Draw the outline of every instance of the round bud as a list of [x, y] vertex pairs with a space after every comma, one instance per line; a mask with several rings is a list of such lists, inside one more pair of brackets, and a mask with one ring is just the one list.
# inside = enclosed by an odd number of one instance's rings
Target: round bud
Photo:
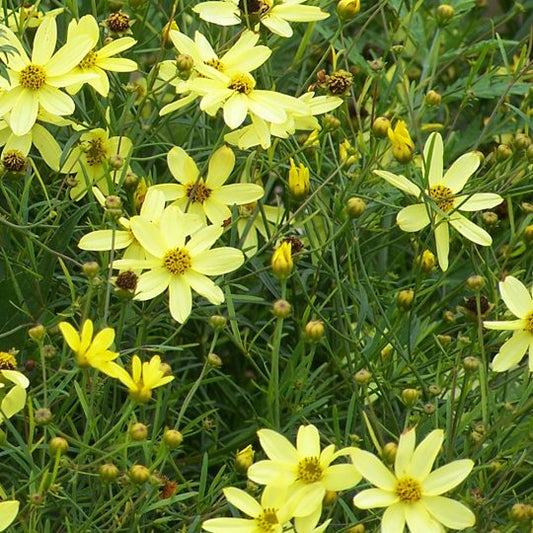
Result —
[[431, 251], [426, 249], [422, 253], [421, 255], [416, 258], [416, 262], [420, 267], [420, 268], [424, 273], [428, 273], [432, 271], [435, 266], [436, 262], [436, 257]]
[[531, 145], [531, 138], [527, 135], [522, 133], [518, 133], [515, 137], [514, 142], [515, 145], [518, 149], [525, 150]]
[[381, 360], [384, 362], [388, 360], [392, 354], [393, 352], [393, 348], [392, 344], [388, 343], [381, 351], [380, 354]]
[[41, 493], [35, 492], [37, 493], [32, 493], [29, 498], [30, 500], [31, 505], [35, 506], [39, 506], [43, 503], [44, 499], [43, 495]]
[[395, 460], [397, 452], [398, 447], [397, 443], [393, 442], [387, 442], [383, 447], [381, 453], [383, 460], [388, 464], [393, 464]]
[[341, 123], [341, 122], [338, 118], [331, 114], [328, 113], [324, 115], [323, 120], [323, 124], [325, 129], [330, 130], [335, 130], [340, 127]]
[[34, 370], [36, 366], [36, 364], [35, 360], [31, 359], [25, 360], [24, 367], [27, 372], [30, 372]]
[[98, 273], [100, 268], [98, 263], [94, 261], [91, 261], [83, 263], [82, 267], [82, 271], [85, 276], [89, 278], [94, 278]]
[[533, 506], [525, 504], [517, 503], [512, 506], [510, 513], [511, 520], [517, 522], [525, 521], [529, 521], [533, 516]]
[[209, 319], [209, 324], [214, 330], [218, 331], [223, 330], [227, 323], [227, 319], [224, 316], [220, 315], [212, 315]]
[[445, 335], [439, 334], [438, 336], [437, 334], [437, 339], [442, 346], [448, 346], [450, 345], [452, 341], [452, 337], [449, 335]]
[[274, 302], [272, 306], [272, 313], [278, 318], [282, 318], [284, 319], [289, 317], [291, 313], [292, 308], [289, 302], [285, 300], [281, 299]]
[[354, 17], [360, 10], [360, 0], [339, 0], [337, 6], [337, 14], [341, 20], [347, 20]]
[[368, 384], [371, 380], [372, 379], [372, 375], [369, 371], [365, 369], [361, 369], [355, 374], [354, 378], [355, 382], [359, 385], [364, 385]]
[[142, 484], [146, 482], [150, 478], [150, 473], [149, 469], [142, 465], [136, 464], [131, 467], [129, 472], [130, 478], [134, 483], [138, 484]]
[[28, 330], [28, 336], [33, 340], [36, 342], [40, 342], [44, 337], [46, 335], [46, 331], [45, 327], [41, 324], [37, 324], [37, 325], [33, 327]]
[[194, 61], [192, 57], [190, 55], [186, 54], [179, 54], [176, 58], [176, 65], [177, 69], [181, 72], [187, 72], [191, 70], [194, 66]]
[[442, 4], [437, 8], [436, 17], [437, 15], [437, 20], [440, 25], [444, 25], [448, 23], [452, 19], [455, 14], [455, 11], [452, 5], [446, 4]]
[[134, 423], [129, 429], [128, 433], [130, 437], [133, 441], [142, 441], [146, 439], [148, 435], [148, 427], [141, 423]]
[[420, 399], [421, 393], [416, 389], [409, 388], [402, 390], [401, 394], [403, 402], [404, 402], [406, 406], [411, 407], [415, 405], [418, 401]]
[[388, 137], [388, 131], [391, 127], [391, 123], [389, 119], [383, 116], [380, 116], [375, 119], [372, 126], [372, 131], [377, 137], [384, 138]]
[[123, 184], [125, 188], [134, 190], [139, 182], [139, 178], [138, 175], [132, 172], [128, 172], [125, 177], [124, 180]]
[[414, 299], [414, 290], [410, 289], [400, 291], [397, 295], [397, 300], [396, 300], [398, 307], [404, 310], [409, 310], [412, 306]]
[[53, 416], [49, 408], [40, 408], [35, 411], [34, 418], [36, 424], [40, 426], [45, 425], [46, 425], [51, 422]]
[[105, 206], [106, 210], [112, 210], [110, 211], [121, 210], [122, 208], [122, 202], [121, 198], [115, 195], [110, 195], [105, 198]]
[[468, 356], [463, 359], [463, 368], [468, 372], [472, 372], [478, 370], [479, 366], [480, 366], [480, 362], [478, 358], [473, 356]]
[[364, 525], [362, 524], [357, 524], [353, 526], [352, 526], [348, 529], [346, 533], [365, 533], [366, 530]]
[[362, 215], [365, 210], [366, 206], [365, 202], [360, 198], [356, 197], [352, 197], [347, 200], [346, 212], [350, 218], [358, 218]]
[[324, 335], [325, 331], [324, 323], [320, 320], [313, 320], [308, 322], [305, 326], [305, 335], [308, 341], [316, 342], [322, 339]]
[[529, 163], [533, 162], [533, 144], [526, 149], [526, 157]]
[[223, 363], [221, 358], [216, 354], [212, 352], [211, 352], [207, 355], [206, 359], [208, 366], [212, 368], [219, 368], [221, 367]]
[[473, 290], [475, 291], [479, 291], [484, 287], [485, 283], [485, 279], [483, 276], [479, 275], [473, 275], [468, 278], [466, 282], [468, 287]]
[[68, 442], [65, 438], [61, 437], [55, 437], [50, 440], [49, 444], [49, 448], [51, 455], [55, 456], [56, 455], [62, 455], [66, 453], [69, 447]]
[[331, 506], [335, 504], [338, 498], [338, 496], [337, 492], [333, 491], [327, 490], [323, 498], [323, 505], [327, 506]]
[[499, 144], [496, 150], [496, 157], [497, 161], [503, 161], [512, 157], [513, 153], [513, 152], [510, 146], [506, 144]]
[[430, 403], [426, 403], [423, 407], [423, 410], [425, 414], [430, 415], [434, 413], [436, 408], [435, 407], [434, 405]]
[[434, 396], [436, 396], [440, 395], [441, 391], [441, 388], [437, 385], [433, 384], [428, 387], [428, 389], [429, 393]]
[[448, 310], [445, 310], [443, 314], [443, 318], [446, 322], [453, 323], [454, 323], [456, 319], [455, 315], [452, 311]]
[[524, 229], [523, 234], [523, 240], [527, 243], [532, 243], [533, 241], [533, 225], [529, 225]]
[[491, 227], [495, 226], [498, 224], [499, 220], [497, 213], [491, 211], [487, 211], [482, 213], [482, 219], [485, 225]]
[[168, 446], [168, 448], [172, 450], [178, 447], [183, 441], [183, 437], [182, 433], [177, 430], [172, 429], [168, 429], [164, 432], [163, 439], [164, 443]]
[[250, 466], [253, 464], [255, 452], [254, 451], [252, 445], [248, 445], [248, 446], [241, 450], [237, 451], [235, 460], [235, 464], [236, 468], [240, 473], [245, 474]]
[[118, 468], [112, 463], [107, 463], [100, 466], [99, 473], [101, 479], [108, 482], [113, 481], [118, 477], [120, 472]]
[[441, 94], [434, 90], [431, 90], [426, 93], [425, 100], [426, 103], [431, 106], [438, 106], [441, 104], [442, 98]]
[[50, 344], [49, 344], [42, 346], [42, 351], [45, 358], [47, 359], [51, 359], [56, 355], [57, 351], [56, 347]]
[[109, 158], [108, 162], [111, 168], [115, 170], [117, 170], [121, 169], [124, 165], [124, 159], [118, 154], [112, 154]]

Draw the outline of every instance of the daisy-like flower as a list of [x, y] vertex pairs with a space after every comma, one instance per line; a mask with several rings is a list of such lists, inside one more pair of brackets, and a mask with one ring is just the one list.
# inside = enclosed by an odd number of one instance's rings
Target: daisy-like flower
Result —
[[106, 195], [110, 193], [110, 182], [117, 182], [121, 176], [130, 171], [129, 167], [125, 169], [120, 167], [119, 163], [127, 160], [132, 149], [132, 143], [129, 138], [122, 136], [109, 137], [109, 133], [105, 129], [98, 128], [89, 131], [81, 135], [79, 145], [72, 150], [66, 160], [61, 170], [62, 173], [75, 173], [76, 184], [70, 190], [70, 198], [76, 201], [83, 198], [93, 183]]
[[3, 531], [9, 527], [15, 519], [18, 513], [20, 504], [17, 500], [8, 500], [0, 502], [0, 532]]
[[499, 283], [499, 289], [503, 300], [508, 308], [518, 319], [507, 321], [484, 321], [483, 325], [488, 329], [497, 330], [510, 330], [515, 332], [502, 346], [492, 362], [492, 369], [497, 372], [504, 372], [518, 364], [525, 353], [529, 350], [529, 370], [533, 372], [533, 287], [531, 293], [519, 280], [512, 276], [507, 276], [504, 281]]
[[91, 48], [91, 41], [88, 35], [81, 34], [71, 39], [54, 54], [57, 38], [57, 29], [55, 17], [45, 17], [36, 32], [31, 59], [27, 55], [20, 41], [10, 29], [1, 25], [2, 33], [0, 44], [7, 44], [15, 47], [15, 52], [4, 55], [10, 80], [10, 87], [0, 101], [0, 117], [11, 111], [8, 120], [13, 133], [17, 135], [24, 135], [30, 131], [37, 119], [38, 111], [42, 109], [53, 115], [60, 116], [69, 115], [74, 112], [75, 104], [71, 97], [59, 89], [75, 83], [86, 81], [96, 76], [92, 73], [73, 73], [72, 69], [84, 58]]
[[132, 362], [132, 370], [131, 375], [124, 369], [115, 364], [111, 376], [117, 378], [129, 389], [129, 393], [132, 398], [141, 403], [147, 402], [151, 399], [153, 389], [165, 385], [173, 380], [174, 376], [165, 375], [165, 371], [162, 367], [161, 363], [161, 359], [159, 355], [153, 355], [149, 362], [142, 363], [140, 359], [137, 355], [133, 355]]
[[260, 23], [277, 35], [288, 38], [292, 36], [293, 32], [289, 22], [309, 22], [322, 20], [327, 18], [329, 14], [314, 6], [303, 5], [307, 0], [224, 0], [220, 1], [209, 1], [198, 4], [193, 9], [203, 20], [223, 26], [237, 25], [247, 18], [252, 25]]
[[187, 227], [185, 215], [178, 207], [170, 206], [165, 209], [158, 225], [149, 222], [137, 215], [130, 220], [131, 229], [135, 237], [151, 257], [145, 261], [128, 259], [117, 260], [113, 264], [114, 269], [139, 269], [148, 270], [139, 277], [135, 299], [143, 301], [151, 299], [169, 289], [169, 306], [172, 317], [182, 324], [191, 313], [192, 305], [191, 288], [217, 306], [224, 301], [224, 294], [208, 276], [223, 274], [235, 270], [244, 262], [242, 251], [228, 247], [222, 247], [215, 249], [210, 249], [223, 232], [223, 227], [211, 225], [197, 231], [187, 240], [194, 228]]
[[345, 463], [332, 465], [333, 460], [348, 453], [347, 449], [342, 449], [336, 452], [333, 444], [321, 450], [319, 432], [313, 424], [299, 427], [297, 436], [296, 447], [282, 435], [272, 430], [262, 429], [257, 432], [262, 447], [269, 459], [257, 462], [249, 467], [247, 474], [253, 482], [273, 487], [288, 489], [288, 496], [294, 503], [292, 511], [295, 518], [295, 526], [303, 528], [312, 523], [316, 524], [322, 508], [322, 502], [326, 491], [341, 491], [352, 487], [359, 482], [361, 476], [353, 464]]
[[258, 234], [262, 236], [265, 240], [269, 239], [278, 223], [280, 223], [284, 211], [281, 207], [265, 205], [261, 206], [255, 202], [249, 204], [245, 204], [238, 207], [239, 217], [237, 221], [237, 229], [240, 240], [241, 238], [240, 247], [248, 258], [256, 254], [258, 247]]
[[11, 386], [10, 390], [3, 396], [0, 402], [0, 424], [3, 420], [11, 418], [15, 414], [24, 409], [27, 395], [25, 390], [29, 387], [29, 382], [28, 378], [16, 370], [17, 366], [16, 359], [12, 353], [6, 352], [0, 352], [0, 392], [8, 385]]
[[[100, 34], [98, 24], [95, 18], [90, 15], [85, 15], [79, 21], [73, 20], [69, 23], [68, 32], [68, 38], [71, 39], [79, 35], [85, 35], [90, 37], [91, 41], [91, 49], [73, 70], [74, 73], [91, 73], [96, 74], [94, 78], [86, 81], [91, 86], [100, 94], [105, 97], [109, 94], [109, 81], [106, 71], [117, 72], [131, 72], [137, 69], [137, 65], [135, 61], [125, 58], [115, 58], [114, 56], [132, 47], [137, 41], [130, 37], [124, 37], [113, 40], [101, 48], [96, 50]], [[79, 91], [83, 84], [80, 83], [68, 86], [67, 91], [71, 94], [75, 94]]]
[[93, 323], [90, 319], [86, 319], [83, 324], [80, 335], [69, 322], [59, 322], [59, 328], [67, 344], [76, 355], [76, 359], [79, 366], [83, 368], [91, 366], [109, 375], [114, 377], [115, 368], [119, 366], [112, 362], [120, 355], [116, 352], [110, 351], [109, 348], [114, 342], [115, 332], [113, 328], [109, 327], [105, 328], [100, 331], [93, 337], [94, 328]]
[[161, 184], [153, 186], [153, 189], [163, 192], [167, 201], [171, 201], [183, 211], [200, 216], [202, 220], [209, 219], [214, 225], [220, 225], [231, 216], [230, 206], [248, 204], [261, 198], [264, 194], [264, 190], [260, 185], [245, 183], [225, 184], [234, 168], [235, 162], [234, 152], [225, 145], [214, 152], [209, 161], [206, 180], [201, 177], [197, 166], [193, 159], [180, 147], [174, 147], [168, 152], [167, 161], [170, 172], [180, 184]]
[[457, 159], [443, 175], [443, 143], [440, 133], [431, 133], [424, 147], [424, 163], [422, 168], [423, 176], [427, 178], [429, 187], [423, 191], [415, 184], [403, 176], [379, 170], [373, 172], [404, 192], [422, 199], [420, 203], [403, 208], [397, 215], [397, 223], [402, 230], [408, 232], [419, 231], [431, 223], [434, 229], [438, 261], [442, 270], [446, 271], [448, 267], [449, 243], [449, 224], [465, 237], [475, 243], [484, 246], [489, 246], [492, 242], [492, 236], [457, 211], [476, 211], [494, 207], [504, 201], [499, 195], [491, 193], [459, 194], [472, 174], [476, 171], [480, 163], [479, 155], [471, 151]]
[[444, 527], [457, 530], [461, 530], [474, 525], [476, 517], [466, 506], [442, 495], [460, 484], [470, 473], [474, 465], [473, 461], [466, 459], [452, 462], [431, 472], [435, 460], [442, 446], [444, 435], [442, 430], [433, 430], [415, 449], [416, 439], [416, 431], [412, 428], [400, 436], [393, 473], [373, 454], [359, 449], [353, 449], [352, 459], [365, 479], [378, 488], [363, 490], [354, 497], [354, 506], [363, 509], [386, 507], [381, 524], [381, 531], [389, 533], [403, 533], [406, 522], [411, 533], [441, 533]]

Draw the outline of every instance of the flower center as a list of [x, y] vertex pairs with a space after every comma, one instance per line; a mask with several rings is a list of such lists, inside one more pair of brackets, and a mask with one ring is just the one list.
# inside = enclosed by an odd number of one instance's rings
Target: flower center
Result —
[[126, 32], [130, 27], [130, 21], [128, 15], [120, 11], [110, 14], [106, 20], [106, 24], [109, 29], [114, 32], [119, 33]]
[[163, 258], [163, 266], [172, 274], [177, 275], [181, 275], [191, 268], [192, 264], [191, 257], [189, 253], [186, 249], [181, 248], [177, 248], [168, 251]]
[[15, 356], [13, 354], [6, 352], [0, 352], [0, 370], [16, 370], [17, 367], [16, 360]]
[[525, 325], [524, 329], [528, 332], [532, 334], [533, 334], [533, 311], [529, 312], [524, 319], [525, 321]]
[[135, 291], [136, 287], [137, 287], [138, 277], [133, 271], [129, 270], [129, 271], [120, 272], [115, 281], [117, 287], [124, 290]]
[[95, 66], [98, 58], [97, 52], [93, 51], [89, 51], [84, 58], [79, 64], [79, 68], [84, 69], [89, 69]]
[[262, 15], [268, 12], [272, 6], [272, 0], [239, 0], [239, 8], [243, 15]]
[[454, 195], [452, 190], [448, 187], [441, 185], [436, 185], [431, 187], [429, 191], [429, 195], [434, 201], [441, 211], [446, 213], [453, 209], [454, 205]]
[[276, 509], [272, 508], [265, 508], [255, 519], [255, 520], [260, 531], [266, 533], [273, 533], [275, 529], [275, 525], [279, 523], [276, 513]]
[[218, 59], [217, 58], [213, 58], [209, 60], [204, 62], [204, 64], [205, 64], [212, 67], [221, 72], [223, 72], [223, 66], [222, 62]]
[[33, 64], [29, 64], [20, 71], [19, 76], [19, 82], [21, 86], [27, 89], [33, 90], [37, 90], [41, 88], [46, 82], [46, 73], [43, 67], [39, 65]]
[[248, 95], [253, 91], [255, 84], [255, 80], [249, 74], [245, 73], [241, 73], [233, 76], [229, 84], [228, 83], [228, 88], [240, 93]]
[[254, 202], [250, 203], [237, 206], [239, 214], [242, 218], [247, 218], [251, 217], [257, 205], [257, 202]]
[[422, 491], [420, 483], [416, 480], [410, 477], [406, 477], [398, 480], [395, 490], [396, 493], [400, 499], [401, 502], [408, 503], [412, 503], [416, 502], [420, 500], [422, 496]]
[[191, 202], [195, 202], [203, 204], [211, 195], [211, 190], [204, 184], [203, 180], [201, 180], [196, 182], [188, 184], [186, 187], [186, 194], [188, 198], [190, 198]]
[[21, 172], [26, 166], [26, 159], [24, 155], [18, 150], [8, 150], [4, 155], [2, 159], [2, 163], [6, 170], [13, 172]]
[[97, 138], [92, 140], [88, 141], [88, 146], [85, 152], [86, 161], [89, 166], [95, 166], [101, 164], [106, 157], [107, 154], [105, 149], [103, 139]]
[[318, 457], [306, 457], [299, 461], [297, 468], [297, 479], [302, 481], [305, 483], [313, 483], [320, 480], [323, 474], [323, 469], [321, 465]]

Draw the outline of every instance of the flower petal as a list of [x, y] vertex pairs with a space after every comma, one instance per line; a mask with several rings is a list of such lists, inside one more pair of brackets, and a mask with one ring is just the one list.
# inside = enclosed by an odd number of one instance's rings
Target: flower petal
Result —
[[275, 461], [265, 460], [252, 464], [247, 471], [248, 478], [256, 483], [272, 486], [279, 486], [284, 487], [293, 484], [296, 480], [296, 466], [291, 463], [283, 463]]
[[479, 155], [473, 152], [470, 152], [460, 157], [455, 161], [444, 175], [442, 182], [442, 184], [450, 188], [452, 192], [457, 193], [461, 191], [469, 178], [476, 171], [480, 164], [480, 160]]
[[462, 195], [455, 197], [454, 204], [457, 209], [464, 211], [477, 211], [485, 209], [490, 209], [502, 203], [503, 198], [497, 194], [491, 193], [476, 193], [471, 195]]
[[492, 243], [492, 238], [489, 233], [462, 215], [457, 212], [450, 215], [449, 222], [456, 230], [469, 240], [477, 244], [484, 246], [490, 246]]
[[449, 498], [439, 496], [423, 497], [422, 503], [432, 516], [446, 527], [451, 529], [460, 530], [474, 526], [476, 519], [474, 513], [464, 505], [456, 501]]
[[512, 276], [507, 276], [504, 281], [499, 283], [499, 288], [501, 296], [509, 310], [516, 316], [519, 318], [525, 318], [529, 313], [533, 311], [533, 300], [525, 285], [516, 278]]
[[395, 460], [394, 469], [397, 478], [404, 477], [410, 475], [410, 469], [416, 441], [416, 433], [414, 428], [410, 428], [400, 436]]
[[428, 182], [430, 187], [441, 183], [443, 175], [443, 143], [441, 135], [437, 132], [433, 132], [428, 138], [425, 144], [423, 153], [424, 157], [423, 172], [425, 177], [427, 173]]
[[224, 495], [228, 501], [230, 503], [250, 517], [255, 518], [262, 512], [262, 507], [252, 496], [240, 489], [232, 487], [227, 487], [223, 489]]
[[235, 155], [232, 149], [227, 146], [223, 146], [215, 151], [209, 160], [206, 184], [210, 189], [216, 189], [222, 186], [226, 181], [230, 175], [235, 165]]
[[399, 497], [393, 492], [387, 491], [380, 489], [367, 489], [360, 492], [352, 499], [355, 506], [361, 509], [367, 509], [392, 506], [399, 501]]
[[392, 505], [386, 509], [383, 515], [381, 526], [381, 530], [385, 533], [403, 533], [405, 526], [405, 510], [404, 512], [405, 505], [397, 503]]
[[430, 220], [427, 208], [425, 204], [421, 203], [421, 204], [410, 205], [402, 209], [397, 216], [397, 221], [399, 228], [406, 232], [413, 232], [421, 230], [429, 224]]
[[162, 235], [162, 233], [157, 226], [149, 222], [144, 218], [140, 216], [135, 216], [130, 219], [131, 229], [135, 237], [147, 252], [158, 258], [162, 258], [165, 254], [167, 250], [166, 243]]
[[452, 489], [461, 483], [470, 473], [474, 465], [474, 461], [467, 459], [454, 461], [430, 473], [428, 477], [422, 482], [422, 491], [424, 496], [434, 496], [442, 494]]
[[170, 281], [170, 273], [162, 268], [155, 268], [142, 274], [138, 279], [135, 297], [136, 300], [145, 301], [154, 298], [163, 292], [168, 288]]
[[320, 444], [320, 435], [317, 428], [311, 424], [309, 425], [300, 425], [297, 435], [296, 446], [299, 456], [304, 457], [319, 457], [321, 449]]
[[404, 192], [413, 195], [417, 197], [420, 196], [420, 189], [416, 184], [412, 182], [402, 175], [396, 175], [390, 172], [381, 170], [374, 170], [373, 173], [384, 179], [392, 185], [398, 188]]
[[9, 120], [10, 126], [14, 134], [21, 136], [29, 132], [35, 123], [39, 107], [38, 95], [27, 89], [23, 89], [20, 93], [12, 108]]
[[59, 322], [58, 326], [65, 340], [70, 348], [75, 352], [79, 350], [81, 341], [78, 333], [75, 329], [70, 323], [66, 322]]
[[257, 523], [255, 520], [238, 518], [216, 518], [210, 519], [202, 523], [203, 530], [213, 533], [253, 533], [257, 531]]
[[234, 271], [242, 265], [244, 261], [244, 256], [241, 250], [229, 247], [222, 247], [204, 251], [194, 257], [193, 262], [193, 269], [202, 274], [207, 275], [218, 275]]
[[439, 429], [431, 432], [416, 448], [413, 454], [411, 466], [410, 475], [418, 480], [422, 481], [427, 477], [431, 470], [434, 462], [442, 446], [444, 436], [444, 432]]
[[260, 429], [257, 433], [262, 447], [269, 459], [279, 462], [290, 463], [297, 463], [299, 460], [299, 455], [296, 448], [293, 445], [286, 437], [275, 431], [267, 429]]
[[0, 409], [0, 421], [3, 419], [8, 419], [24, 409], [27, 395], [25, 388], [16, 385], [5, 395], [1, 402]]
[[183, 275], [187, 283], [189, 283], [192, 289], [210, 302], [215, 305], [219, 305], [224, 302], [224, 294], [220, 288], [209, 278], [192, 270], [190, 270]]
[[118, 250], [125, 248], [131, 244], [134, 240], [132, 234], [126, 231], [106, 230], [96, 230], [82, 237], [79, 242], [78, 247], [83, 250], [92, 251], [105, 251], [113, 249]]
[[238, 128], [244, 121], [248, 112], [248, 98], [245, 94], [239, 93], [235, 93], [223, 104], [223, 115], [225, 123], [232, 129]]
[[177, 181], [183, 185], [186, 185], [191, 182], [195, 182], [199, 176], [199, 172], [195, 162], [181, 147], [174, 147], [167, 153], [167, 163], [171, 173]]
[[437, 219], [437, 223], [435, 227], [435, 238], [437, 254], [438, 261], [439, 265], [443, 272], [447, 270], [449, 265], [448, 259], [449, 251], [449, 233], [448, 224], [443, 218]]
[[192, 296], [190, 287], [182, 276], [171, 276], [169, 287], [169, 306], [170, 312], [173, 318], [180, 323], [184, 323], [191, 313], [192, 305]]
[[491, 367], [494, 372], [503, 372], [508, 370], [518, 364], [530, 346], [533, 339], [533, 335], [527, 331], [516, 331], [501, 347], [499, 352], [492, 361]]
[[15, 500], [6, 501], [0, 502], [0, 531], [4, 531], [15, 519], [18, 513], [19, 507], [19, 502]]
[[404, 506], [405, 517], [410, 533], [442, 533], [442, 529], [438, 522], [430, 515], [421, 502], [415, 502]]
[[355, 466], [351, 464], [345, 463], [343, 464], [337, 464], [329, 466], [326, 470], [321, 481], [322, 481], [327, 491], [340, 491], [349, 489], [356, 485], [361, 479], [361, 475]]
[[491, 330], [523, 330], [525, 326], [524, 319], [519, 319], [518, 320], [502, 321], [484, 321], [483, 324], [484, 327]]
[[351, 455], [353, 461], [357, 469], [362, 475], [366, 479], [375, 486], [386, 491], [394, 491], [396, 486], [397, 479], [389, 469], [372, 453], [356, 448]]

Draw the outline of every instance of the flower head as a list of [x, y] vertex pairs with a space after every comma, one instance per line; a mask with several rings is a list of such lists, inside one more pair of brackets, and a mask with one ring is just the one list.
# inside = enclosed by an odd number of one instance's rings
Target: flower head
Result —
[[389, 127], [387, 133], [392, 146], [392, 150], [394, 158], [403, 163], [410, 161], [414, 151], [414, 144], [410, 136], [406, 123], [402, 120], [398, 120], [395, 125], [394, 130]]
[[455, 161], [443, 176], [443, 143], [440, 133], [432, 133], [426, 142], [424, 149], [423, 175], [427, 180], [429, 187], [423, 191], [418, 186], [401, 175], [396, 175], [386, 171], [373, 171], [379, 176], [408, 194], [422, 198], [422, 202], [402, 209], [397, 216], [397, 223], [402, 230], [408, 232], [419, 231], [431, 223], [434, 227], [438, 261], [443, 272], [448, 269], [449, 241], [449, 224], [465, 237], [475, 243], [484, 246], [489, 246], [492, 242], [492, 236], [457, 211], [474, 211], [491, 208], [501, 203], [503, 199], [499, 195], [491, 193], [459, 194], [472, 174], [476, 171], [480, 163], [479, 156], [473, 152], [465, 154]]
[[[3, 420], [11, 418], [15, 414], [24, 409], [26, 401], [26, 390], [29, 386], [29, 382], [28, 378], [16, 370], [17, 366], [15, 355], [9, 352], [0, 352], [0, 389], [4, 394], [0, 402], [0, 424]], [[7, 385], [11, 387], [7, 392], [1, 389], [6, 389]]]
[[280, 279], [284, 279], [288, 277], [292, 271], [294, 267], [292, 256], [292, 247], [290, 242], [285, 241], [272, 253], [271, 264], [274, 275]]
[[443, 430], [433, 430], [415, 449], [416, 433], [414, 427], [400, 436], [393, 473], [373, 454], [359, 449], [352, 451], [352, 458], [359, 472], [377, 488], [363, 490], [354, 497], [354, 506], [363, 509], [386, 507], [381, 526], [382, 531], [393, 531], [403, 533], [406, 522], [411, 532], [438, 533], [442, 531], [442, 526], [453, 529], [462, 529], [473, 526], [475, 522], [475, 515], [462, 504], [441, 495], [455, 487], [468, 476], [475, 464], [470, 460], [458, 460], [430, 472], [443, 443]]
[[86, 367], [91, 366], [113, 377], [115, 364], [111, 362], [118, 357], [119, 353], [108, 350], [114, 341], [115, 333], [114, 329], [110, 327], [105, 328], [100, 331], [93, 337], [94, 328], [93, 323], [90, 319], [86, 319], [83, 324], [80, 335], [69, 322], [59, 322], [59, 328], [65, 340], [71, 349], [76, 355], [77, 362], [80, 367]]
[[120, 380], [128, 389], [131, 397], [141, 403], [144, 403], [150, 400], [152, 396], [152, 390], [168, 383], [174, 379], [174, 376], [165, 375], [166, 373], [161, 364], [161, 359], [159, 355], [153, 355], [149, 362], [142, 363], [138, 356], [134, 355], [132, 359], [132, 370], [131, 374], [116, 364], [111, 376]]
[[301, 163], [296, 167], [294, 160], [290, 157], [290, 166], [288, 180], [288, 185], [291, 195], [297, 200], [301, 200], [305, 198], [309, 192], [310, 185], [309, 178], [309, 169]]
[[502, 346], [492, 363], [492, 369], [497, 372], [503, 372], [518, 364], [525, 353], [529, 350], [529, 370], [533, 372], [533, 288], [531, 293], [519, 280], [512, 276], [507, 276], [499, 285], [500, 293], [507, 307], [518, 319], [507, 321], [486, 321], [482, 324], [488, 329], [499, 330], [510, 330], [515, 332]]

